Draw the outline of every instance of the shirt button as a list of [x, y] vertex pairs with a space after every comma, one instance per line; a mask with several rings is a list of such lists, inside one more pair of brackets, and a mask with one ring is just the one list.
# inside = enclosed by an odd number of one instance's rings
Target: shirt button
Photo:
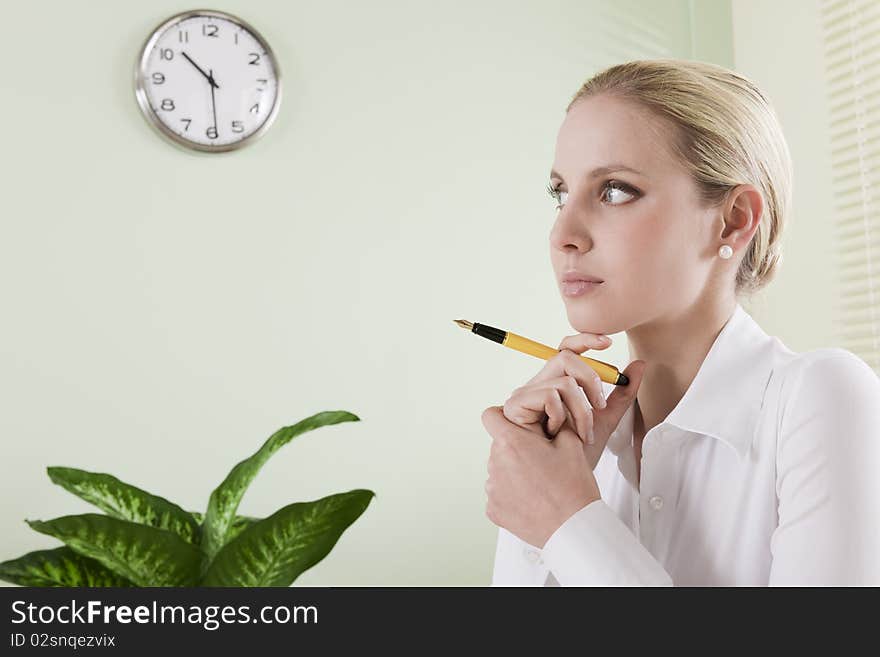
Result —
[[539, 554], [535, 549], [527, 548], [524, 550], [526, 558], [533, 563], [537, 562], [540, 558]]
[[663, 505], [663, 501], [662, 497], [654, 495], [650, 498], [649, 502], [653, 508], [657, 510], [661, 509]]

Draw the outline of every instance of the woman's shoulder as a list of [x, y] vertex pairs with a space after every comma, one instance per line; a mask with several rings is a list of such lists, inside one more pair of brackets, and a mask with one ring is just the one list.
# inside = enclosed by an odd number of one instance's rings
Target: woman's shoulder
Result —
[[826, 385], [848, 381], [869, 381], [878, 379], [876, 372], [860, 357], [851, 351], [838, 347], [825, 347], [797, 353], [791, 351], [780, 365], [778, 369], [790, 389], [807, 380], [814, 382], [827, 381]]
[[819, 415], [834, 416], [836, 422], [845, 423], [857, 420], [857, 416], [869, 415], [880, 421], [880, 377], [861, 357], [846, 349], [838, 347], [825, 347], [798, 353], [790, 352], [788, 358], [778, 367], [779, 387], [782, 415], [789, 418], [788, 426], [796, 426], [801, 422]]

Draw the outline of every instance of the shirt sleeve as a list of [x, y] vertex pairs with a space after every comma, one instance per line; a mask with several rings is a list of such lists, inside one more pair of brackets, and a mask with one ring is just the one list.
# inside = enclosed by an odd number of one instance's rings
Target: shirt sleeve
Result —
[[788, 375], [793, 380], [784, 382], [790, 389], [780, 422], [777, 446], [776, 490], [778, 501], [778, 524], [770, 538], [771, 564], [769, 579], [770, 586], [839, 586], [880, 585], [880, 379], [866, 363], [849, 351], [835, 348], [826, 350]]
[[544, 562], [561, 586], [673, 586], [672, 578], [662, 566], [601, 498], [588, 504], [568, 518], [549, 538], [542, 549]]
[[547, 570], [543, 563], [540, 549], [524, 541], [506, 529], [499, 526], [491, 586], [544, 586], [547, 576]]

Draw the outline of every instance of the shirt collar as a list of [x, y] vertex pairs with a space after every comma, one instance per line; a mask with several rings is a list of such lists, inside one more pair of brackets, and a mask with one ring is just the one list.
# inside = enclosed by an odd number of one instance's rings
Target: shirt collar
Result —
[[[740, 456], [746, 455], [757, 426], [758, 415], [773, 366], [773, 353], [779, 340], [767, 334], [738, 302], [733, 312], [716, 338], [684, 396], [661, 424], [672, 425], [684, 431], [706, 435], [717, 439], [734, 448]], [[609, 448], [617, 454], [632, 443], [634, 405], [630, 405], [609, 441]]]

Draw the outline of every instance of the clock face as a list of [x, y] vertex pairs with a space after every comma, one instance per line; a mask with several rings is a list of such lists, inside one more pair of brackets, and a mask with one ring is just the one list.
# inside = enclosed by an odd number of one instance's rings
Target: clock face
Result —
[[227, 13], [201, 10], [176, 15], [159, 26], [146, 41], [136, 67], [136, 97], [146, 117], [162, 134], [178, 143], [198, 150], [212, 152], [232, 150], [252, 141], [264, 133], [277, 113], [281, 97], [279, 70], [273, 54], [265, 40], [247, 23]]

